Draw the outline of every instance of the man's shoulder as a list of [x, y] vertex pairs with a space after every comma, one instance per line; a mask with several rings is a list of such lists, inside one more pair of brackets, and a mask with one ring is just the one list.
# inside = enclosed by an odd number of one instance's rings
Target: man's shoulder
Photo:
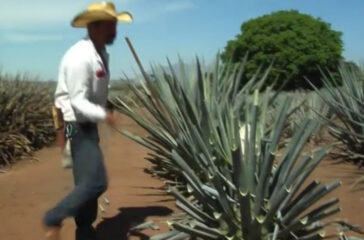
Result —
[[82, 39], [77, 42], [68, 49], [63, 58], [67, 61], [71, 60], [82, 59], [88, 59], [91, 52], [90, 49], [90, 42], [86, 39]]

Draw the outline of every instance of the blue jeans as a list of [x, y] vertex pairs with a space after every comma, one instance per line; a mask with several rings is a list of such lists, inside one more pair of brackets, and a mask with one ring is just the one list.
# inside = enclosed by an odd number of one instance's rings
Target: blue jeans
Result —
[[71, 139], [71, 151], [73, 162], [73, 173], [75, 186], [72, 192], [53, 208], [47, 212], [44, 218], [44, 223], [48, 226], [60, 226], [63, 220], [67, 217], [74, 217], [77, 226], [76, 233], [76, 240], [92, 239], [96, 239], [96, 233], [91, 224], [96, 220], [98, 207], [97, 198], [107, 189], [107, 179], [106, 172], [103, 161], [103, 157], [99, 145], [99, 137], [96, 123], [67, 123], [67, 130]]

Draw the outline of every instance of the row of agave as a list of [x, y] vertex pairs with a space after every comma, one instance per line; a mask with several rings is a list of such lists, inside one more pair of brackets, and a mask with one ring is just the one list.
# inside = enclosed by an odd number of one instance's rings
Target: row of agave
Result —
[[10, 165], [17, 159], [30, 156], [34, 150], [38, 149], [53, 142], [55, 135], [52, 119], [51, 110], [53, 99], [53, 92], [54, 86], [48, 83], [36, 81], [38, 79], [28, 76], [0, 74], [0, 166]]
[[[205, 71], [197, 59], [195, 69], [187, 69], [181, 61], [177, 68], [169, 64], [169, 69], [153, 67], [152, 79], [140, 66], [144, 79], [139, 84], [129, 84], [137, 99], [117, 97], [112, 100], [117, 109], [130, 117], [147, 131], [148, 135], [144, 137], [134, 135], [126, 131], [119, 131], [152, 151], [147, 158], [153, 165], [150, 173], [165, 180], [169, 193], [175, 197], [177, 206], [186, 214], [169, 220], [172, 231], [151, 238], [155, 239], [244, 239], [248, 240], [263, 239], [321, 239], [335, 237], [346, 239], [344, 232], [349, 229], [363, 234], [360, 229], [342, 221], [330, 221], [326, 219], [339, 211], [339, 200], [335, 198], [319, 203], [321, 199], [340, 185], [339, 180], [330, 183], [308, 182], [308, 177], [329, 151], [323, 147], [304, 153], [303, 149], [313, 133], [317, 131], [322, 121], [297, 114], [293, 117], [296, 107], [291, 107], [292, 98], [286, 97], [282, 100], [268, 87], [263, 92], [262, 87], [270, 71], [258, 72], [243, 88], [240, 81], [247, 59], [241, 63], [222, 65], [217, 61], [213, 69]], [[336, 226], [338, 231], [326, 236], [324, 230], [331, 226]], [[296, 119], [293, 128], [290, 123], [294, 117]], [[290, 138], [285, 138], [288, 130]]]
[[[360, 167], [364, 167], [364, 68], [359, 68], [352, 65], [341, 65], [339, 69], [340, 75], [341, 76], [339, 80], [329, 73], [323, 73], [323, 79], [325, 88], [325, 92], [315, 89], [320, 98], [330, 109], [334, 116], [320, 115], [328, 123], [330, 133], [337, 141], [334, 154], [342, 159], [353, 162]], [[355, 182], [354, 186], [364, 181], [364, 175]]]
[[339, 81], [329, 73], [323, 73], [323, 79], [326, 89], [326, 94], [322, 94], [317, 88], [316, 90], [321, 99], [329, 106], [336, 115], [338, 120], [334, 121], [327, 119], [330, 126], [331, 132], [336, 139], [341, 142], [345, 149], [344, 151], [340, 151], [341, 157], [352, 160], [358, 164], [364, 166], [364, 150], [363, 152], [364, 141], [364, 72], [358, 68], [351, 66], [345, 66], [343, 65], [339, 68], [341, 77]]

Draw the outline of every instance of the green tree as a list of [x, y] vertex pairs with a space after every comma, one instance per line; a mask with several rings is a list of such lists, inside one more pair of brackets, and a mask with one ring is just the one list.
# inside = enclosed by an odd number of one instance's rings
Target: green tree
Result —
[[333, 72], [337, 71], [338, 64], [342, 59], [341, 53], [343, 49], [341, 37], [342, 33], [331, 29], [331, 25], [319, 18], [315, 18], [309, 15], [301, 13], [295, 10], [288, 11], [279, 11], [253, 19], [243, 23], [241, 27], [241, 33], [236, 36], [236, 39], [228, 41], [222, 56], [223, 61], [239, 62], [248, 52], [249, 59], [245, 79], [250, 78], [261, 65], [268, 65], [274, 63], [268, 84], [271, 84], [277, 77], [279, 87], [286, 79], [290, 78], [285, 89], [295, 89], [300, 87], [307, 88], [309, 84], [304, 80], [304, 76], [308, 78], [318, 87], [322, 86], [319, 66]]

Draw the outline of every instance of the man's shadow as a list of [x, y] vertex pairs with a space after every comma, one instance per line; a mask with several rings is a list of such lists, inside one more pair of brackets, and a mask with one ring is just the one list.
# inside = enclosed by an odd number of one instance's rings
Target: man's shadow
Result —
[[[173, 211], [167, 207], [153, 206], [147, 207], [137, 207], [119, 208], [119, 214], [111, 218], [104, 218], [102, 222], [97, 225], [96, 230], [99, 239], [106, 240], [127, 240], [130, 233], [130, 229], [146, 221], [146, 218], [150, 216], [166, 216], [170, 215]], [[142, 239], [146, 239], [149, 237], [140, 233], [138, 236]]]

